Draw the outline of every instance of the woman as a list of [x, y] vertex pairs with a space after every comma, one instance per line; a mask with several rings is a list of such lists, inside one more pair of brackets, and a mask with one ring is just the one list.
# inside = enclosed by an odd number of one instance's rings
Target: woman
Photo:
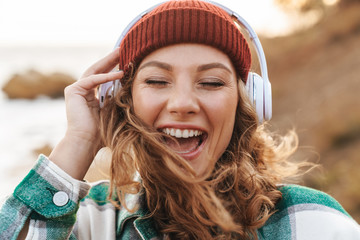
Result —
[[[15, 190], [13, 196], [8, 198], [1, 211], [1, 239], [67, 239], [296, 239], [330, 239], [337, 237], [344, 239], [359, 239], [360, 233], [358, 226], [336, 201], [324, 193], [294, 185], [281, 185], [288, 177], [298, 174], [299, 165], [290, 163], [287, 159], [296, 147], [296, 136], [292, 134], [276, 139], [259, 124], [256, 113], [245, 93], [245, 84], [251, 63], [249, 46], [233, 21], [223, 10], [209, 3], [191, 0], [166, 2], [153, 10], [132, 27], [119, 48], [87, 70], [80, 80], [66, 89], [65, 94], [68, 123], [67, 131], [63, 139], [55, 148], [49, 157], [41, 156], [33, 169]], [[103, 181], [91, 185], [82, 181], [97, 151], [104, 146], [110, 147], [112, 154], [110, 183]], [[122, 86], [100, 111], [95, 92], [97, 86], [120, 78]], [[109, 72], [118, 64], [123, 71]]]

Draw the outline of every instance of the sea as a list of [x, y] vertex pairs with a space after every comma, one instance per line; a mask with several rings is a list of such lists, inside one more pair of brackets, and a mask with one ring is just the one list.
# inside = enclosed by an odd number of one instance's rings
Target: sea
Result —
[[1, 90], [4, 85], [14, 74], [22, 74], [31, 69], [39, 71], [46, 74], [57, 72], [68, 74], [77, 79], [90, 66], [112, 50], [112, 46], [102, 45], [96, 45], [93, 46], [0, 46], [0, 199], [12, 193], [15, 188], [18, 184], [26, 175], [36, 161], [38, 155], [35, 150], [47, 145], [53, 147], [60, 141], [64, 134], [66, 129], [66, 119], [64, 99], [52, 99], [42, 96], [34, 100], [16, 99], [8, 99], [5, 93]]

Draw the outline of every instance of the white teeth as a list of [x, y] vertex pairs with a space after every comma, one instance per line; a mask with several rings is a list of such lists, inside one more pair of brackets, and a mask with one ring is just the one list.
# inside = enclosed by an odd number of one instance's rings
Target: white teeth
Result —
[[194, 130], [190, 130], [189, 135], [189, 137], [193, 137], [194, 135]]
[[184, 138], [188, 138], [189, 136], [189, 130], [184, 130], [182, 136]]
[[176, 132], [175, 137], [177, 138], [181, 138], [182, 137], [182, 133], [180, 129], [177, 129]]
[[203, 132], [198, 130], [188, 129], [179, 129], [169, 128], [166, 128], [162, 129], [163, 132], [164, 133], [171, 136], [178, 138], [186, 138], [199, 136], [203, 134]]

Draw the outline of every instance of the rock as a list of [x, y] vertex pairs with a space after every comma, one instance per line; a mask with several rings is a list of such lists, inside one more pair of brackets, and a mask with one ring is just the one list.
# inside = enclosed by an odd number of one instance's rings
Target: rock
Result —
[[51, 98], [58, 98], [64, 96], [64, 88], [69, 85], [76, 81], [74, 78], [66, 74], [60, 73], [55, 73], [48, 75], [46, 75], [34, 70], [30, 70], [22, 74], [16, 74], [11, 77], [7, 83], [3, 86], [2, 90], [7, 94], [8, 98], [13, 99], [21, 98], [28, 99], [32, 99], [36, 98], [40, 96], [47, 96]]

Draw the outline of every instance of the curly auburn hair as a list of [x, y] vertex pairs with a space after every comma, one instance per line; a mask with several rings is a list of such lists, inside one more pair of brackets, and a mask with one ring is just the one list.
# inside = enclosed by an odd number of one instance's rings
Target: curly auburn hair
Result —
[[[145, 125], [134, 113], [131, 89], [135, 76], [134, 69], [132, 74], [123, 83], [122, 89], [113, 100], [107, 102], [106, 106], [101, 110], [101, 131], [104, 144], [112, 150], [112, 157], [110, 179], [111, 184], [109, 197], [116, 193], [121, 205], [126, 208], [125, 195], [142, 192], [145, 196], [147, 206], [159, 232], [171, 239], [257, 239], [256, 229], [260, 228], [274, 212], [274, 206], [281, 197], [281, 193], [277, 188], [277, 184], [282, 183], [285, 179], [298, 173], [301, 165], [288, 160], [297, 148], [298, 144], [298, 137], [292, 130], [286, 136], [280, 136], [270, 133], [264, 126], [258, 124], [257, 116], [246, 95], [244, 84], [239, 78], [239, 97], [233, 134], [230, 143], [221, 158], [211, 163], [206, 173], [198, 176], [187, 162], [166, 146], [163, 140], [164, 134], [157, 131], [150, 126]], [[141, 177], [141, 182], [133, 180], [138, 173]]]

